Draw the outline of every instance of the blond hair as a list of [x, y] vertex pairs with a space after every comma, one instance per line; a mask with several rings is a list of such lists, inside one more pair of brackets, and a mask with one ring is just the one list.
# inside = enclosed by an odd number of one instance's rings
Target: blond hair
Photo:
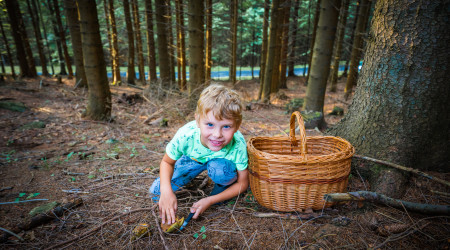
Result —
[[215, 118], [219, 120], [227, 119], [234, 120], [238, 128], [242, 121], [242, 106], [239, 95], [233, 90], [221, 85], [213, 84], [204, 89], [201, 94], [197, 103], [197, 107], [195, 113], [200, 117], [205, 117], [208, 112], [212, 111]]

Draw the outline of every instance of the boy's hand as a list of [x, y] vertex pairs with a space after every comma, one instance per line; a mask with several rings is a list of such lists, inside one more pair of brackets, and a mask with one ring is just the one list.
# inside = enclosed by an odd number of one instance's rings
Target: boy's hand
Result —
[[190, 210], [193, 213], [195, 213], [193, 217], [193, 219], [197, 219], [199, 215], [209, 208], [212, 204], [210, 200], [210, 197], [206, 197], [193, 204], [193, 205]]
[[176, 222], [177, 203], [176, 195], [172, 192], [167, 192], [169, 193], [162, 194], [160, 199], [159, 202], [159, 210], [160, 216], [162, 220], [162, 224], [172, 224]]

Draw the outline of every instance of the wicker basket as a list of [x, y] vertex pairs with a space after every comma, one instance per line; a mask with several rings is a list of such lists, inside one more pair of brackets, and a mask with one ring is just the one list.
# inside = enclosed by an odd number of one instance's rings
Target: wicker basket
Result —
[[[333, 205], [334, 203], [324, 201], [323, 195], [329, 193], [343, 192], [347, 187], [350, 170], [351, 158], [354, 153], [354, 148], [349, 142], [339, 137], [327, 136], [316, 136], [306, 137], [302, 115], [297, 111], [291, 115], [290, 124], [290, 137], [254, 137], [249, 139], [248, 144], [250, 183], [251, 189], [258, 203], [267, 208], [279, 211], [301, 211], [308, 208], [319, 209]], [[300, 130], [300, 138], [295, 138], [295, 118], [299, 124]]]

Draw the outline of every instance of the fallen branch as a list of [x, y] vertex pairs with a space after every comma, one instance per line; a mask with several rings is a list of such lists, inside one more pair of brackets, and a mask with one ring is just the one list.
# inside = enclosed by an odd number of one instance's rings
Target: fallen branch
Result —
[[165, 249], [168, 250], [168, 248], [166, 244], [165, 239], [162, 232], [161, 227], [160, 228], [158, 218], [156, 214], [153, 209], [152, 212], [153, 215], [155, 220], [155, 224], [158, 229], [160, 237], [163, 243]]
[[444, 205], [438, 205], [424, 204], [405, 201], [388, 197], [382, 194], [379, 194], [375, 192], [365, 191], [356, 191], [358, 192], [341, 193], [337, 193], [325, 194], [324, 197], [325, 201], [329, 202], [350, 201], [365, 201], [372, 202], [389, 206], [400, 209], [406, 208], [406, 209], [411, 211], [416, 212], [435, 215], [439, 214], [444, 215], [450, 215], [450, 206]]
[[308, 220], [317, 217], [317, 214], [313, 213], [309, 214], [302, 214], [282, 213], [270, 213], [254, 212], [252, 215], [252, 216], [260, 218], [277, 218], [291, 220], [296, 220], [303, 219]]
[[[31, 220], [18, 225], [11, 232], [18, 234], [21, 230], [26, 231], [41, 225], [50, 221], [54, 219], [62, 216], [64, 212], [80, 205], [84, 202], [81, 198], [79, 198], [67, 203], [56, 207], [51, 211], [47, 213], [39, 214], [31, 218]], [[6, 242], [12, 234], [5, 232], [0, 239], [0, 243]]]
[[138, 212], [149, 211], [153, 211], [154, 206], [150, 207], [152, 208], [145, 208], [133, 210], [123, 213], [112, 218], [106, 221], [100, 225], [76, 237], [66, 241], [60, 243], [55, 245], [48, 248], [46, 249], [53, 249], [58, 248], [65, 245], [75, 241], [78, 240], [84, 239], [85, 238], [91, 234], [97, 231], [103, 227], [107, 224], [122, 217], [123, 216], [133, 213]]
[[444, 180], [436, 177], [434, 177], [416, 169], [406, 167], [393, 163], [386, 161], [376, 159], [360, 155], [356, 155], [356, 153], [353, 157], [370, 161], [388, 166], [417, 174], [424, 177], [435, 181], [445, 185], [450, 186], [450, 182]]
[[28, 202], [43, 201], [48, 201], [48, 199], [33, 199], [29, 200], [16, 201], [10, 202], [4, 202], [0, 203], [0, 205], [10, 204], [23, 203]]

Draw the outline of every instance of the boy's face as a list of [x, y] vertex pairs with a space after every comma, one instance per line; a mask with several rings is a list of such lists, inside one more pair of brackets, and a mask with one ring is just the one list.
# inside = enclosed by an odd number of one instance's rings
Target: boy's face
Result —
[[200, 128], [201, 136], [200, 138], [202, 145], [208, 148], [213, 151], [219, 151], [225, 146], [229, 144], [233, 138], [234, 134], [238, 129], [234, 120], [225, 119], [221, 120], [217, 120], [214, 116], [212, 111], [210, 111], [203, 117], [196, 115], [197, 126]]

